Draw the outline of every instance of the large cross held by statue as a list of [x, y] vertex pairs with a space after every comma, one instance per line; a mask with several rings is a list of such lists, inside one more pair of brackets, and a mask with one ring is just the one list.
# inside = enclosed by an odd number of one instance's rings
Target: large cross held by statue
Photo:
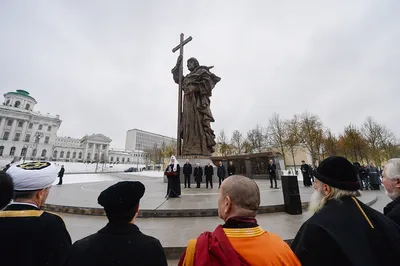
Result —
[[[182, 59], [179, 69], [179, 79], [178, 100], [178, 114], [177, 135], [177, 156], [181, 156], [181, 140], [180, 129], [181, 125], [182, 109], [182, 91], [183, 71], [183, 61]], [[173, 54], [174, 53], [178, 50], [180, 50], [180, 55], [183, 59], [183, 49], [184, 45], [188, 43], [192, 40], [191, 36], [184, 40], [184, 35], [182, 32], [180, 35], [180, 43], [176, 47], [172, 49]]]

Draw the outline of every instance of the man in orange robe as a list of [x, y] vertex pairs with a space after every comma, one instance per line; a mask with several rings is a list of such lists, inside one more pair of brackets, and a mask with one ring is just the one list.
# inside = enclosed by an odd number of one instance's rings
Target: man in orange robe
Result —
[[196, 239], [189, 240], [189, 242], [185, 252], [182, 256], [179, 265], [189, 266], [216, 265], [227, 265], [231, 266], [250, 265], [254, 266], [261, 265], [275, 265], [294, 266], [301, 265], [299, 261], [288, 245], [278, 236], [272, 233], [264, 231], [257, 223], [255, 218], [260, 204], [260, 192], [256, 183], [252, 180], [246, 177], [237, 175], [233, 175], [224, 180], [220, 189], [220, 195], [218, 201], [218, 209], [219, 217], [224, 220], [225, 224], [219, 226], [212, 232], [205, 232]]

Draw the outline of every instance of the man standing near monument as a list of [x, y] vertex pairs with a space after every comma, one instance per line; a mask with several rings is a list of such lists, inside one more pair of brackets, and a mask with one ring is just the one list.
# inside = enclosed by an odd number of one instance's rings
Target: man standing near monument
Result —
[[208, 184], [210, 183], [211, 190], [213, 187], [213, 183], [212, 179], [213, 173], [213, 168], [210, 164], [210, 162], [207, 162], [209, 163], [205, 166], [204, 171], [204, 173], [206, 177], [206, 188], [208, 188]]
[[186, 162], [183, 167], [184, 181], [184, 188], [189, 187], [187, 188], [191, 188], [190, 184], [190, 180], [192, 172], [192, 165], [190, 164], [189, 159], [186, 159]]
[[210, 123], [215, 121], [210, 108], [210, 98], [212, 95], [212, 91], [215, 86], [221, 79], [209, 71], [213, 67], [201, 66], [196, 58], [191, 58], [186, 62], [190, 73], [183, 77], [181, 70], [183, 58], [181, 54], [178, 58], [176, 66], [171, 70], [175, 82], [181, 85], [181, 89], [184, 91], [182, 114], [179, 131], [181, 132], [179, 137], [183, 140], [182, 147], [182, 155], [198, 155], [209, 156], [214, 152], [215, 140], [215, 135]]
[[269, 159], [269, 164], [267, 169], [269, 174], [270, 182], [271, 185], [270, 188], [273, 188], [273, 180], [275, 183], [275, 188], [277, 188], [277, 184], [276, 171], [276, 166], [271, 159], [270, 161]]
[[311, 184], [310, 172], [311, 172], [310, 168], [308, 164], [307, 165], [303, 159], [302, 161], [301, 170], [303, 178], [303, 183], [305, 187], [311, 187], [312, 183]]
[[228, 177], [232, 175], [235, 175], [236, 171], [236, 170], [235, 166], [234, 166], [232, 161], [231, 160], [227, 170], [228, 174]]
[[222, 181], [224, 181], [226, 175], [226, 171], [225, 167], [222, 163], [222, 161], [219, 161], [219, 165], [217, 169], [217, 175], [219, 179], [219, 187], [217, 188], [220, 188]]
[[199, 163], [197, 163], [195, 168], [194, 169], [194, 178], [197, 184], [196, 188], [200, 188], [200, 184], [202, 181], [203, 171]]

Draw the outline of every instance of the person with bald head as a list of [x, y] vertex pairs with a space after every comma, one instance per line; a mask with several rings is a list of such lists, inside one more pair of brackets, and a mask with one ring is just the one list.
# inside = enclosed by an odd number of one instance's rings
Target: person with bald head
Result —
[[278, 236], [270, 232], [263, 230], [257, 223], [256, 217], [260, 204], [260, 191], [258, 186], [255, 181], [244, 176], [236, 175], [232, 175], [224, 180], [221, 185], [218, 203], [218, 215], [224, 221], [224, 225], [220, 225], [212, 232], [205, 232], [196, 239], [189, 240], [188, 245], [178, 265], [192, 266], [193, 265], [227, 265], [231, 266], [248, 265], [301, 265], [298, 259], [288, 245]]

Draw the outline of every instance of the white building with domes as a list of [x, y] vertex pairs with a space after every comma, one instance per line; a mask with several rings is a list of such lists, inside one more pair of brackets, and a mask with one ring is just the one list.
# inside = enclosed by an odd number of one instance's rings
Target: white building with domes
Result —
[[9, 92], [4, 94], [5, 99], [3, 105], [0, 105], [0, 156], [7, 157], [30, 157], [42, 159], [47, 159], [51, 156], [53, 145], [56, 139], [57, 132], [62, 122], [58, 115], [43, 114], [33, 110], [37, 102], [26, 90], [17, 90], [14, 92]]
[[81, 138], [61, 137], [57, 136], [57, 132], [61, 125], [61, 121], [59, 115], [44, 114], [36, 111], [34, 108], [37, 102], [26, 90], [17, 90], [13, 92], [4, 93], [4, 100], [3, 105], [0, 105], [0, 156], [2, 159], [10, 162], [21, 158], [25, 158], [29, 160], [51, 160], [75, 162], [94, 162], [127, 163], [136, 162], [141, 164], [145, 163], [146, 153], [142, 151], [131, 151], [112, 149], [110, 147], [111, 139], [102, 134], [97, 134], [87, 135]]

